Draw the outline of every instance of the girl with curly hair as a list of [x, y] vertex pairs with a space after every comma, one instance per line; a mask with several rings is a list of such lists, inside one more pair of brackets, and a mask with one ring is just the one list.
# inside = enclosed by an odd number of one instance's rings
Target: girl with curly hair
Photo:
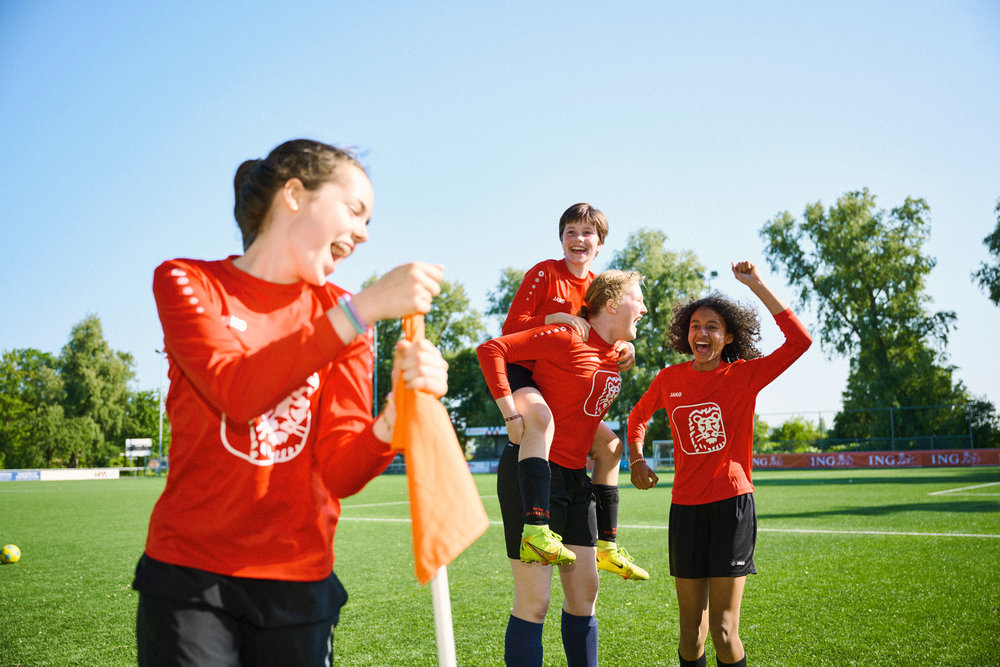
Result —
[[733, 275], [761, 300], [785, 336], [785, 342], [771, 354], [762, 356], [756, 345], [760, 338], [760, 323], [754, 310], [717, 293], [676, 307], [668, 336], [670, 348], [693, 356], [693, 360], [662, 369], [628, 416], [628, 437], [633, 484], [640, 489], [651, 488], [658, 479], [641, 456], [647, 421], [660, 408], [667, 410], [674, 439], [675, 472], [669, 522], [669, 561], [678, 599], [680, 629], [678, 653], [682, 667], [706, 665], [705, 642], [710, 631], [719, 666], [746, 666], [746, 655], [738, 633], [740, 609], [746, 575], [756, 573], [753, 557], [756, 538], [756, 517], [751, 477], [753, 423], [756, 395], [808, 349], [812, 339], [797, 317], [767, 286], [753, 262], [732, 263]]

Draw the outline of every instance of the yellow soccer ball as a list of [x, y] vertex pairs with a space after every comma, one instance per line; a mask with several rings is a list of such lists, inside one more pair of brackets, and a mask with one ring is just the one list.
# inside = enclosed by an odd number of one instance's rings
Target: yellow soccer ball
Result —
[[4, 546], [0, 552], [0, 564], [12, 564], [18, 562], [21, 557], [20, 549], [15, 545], [9, 544]]

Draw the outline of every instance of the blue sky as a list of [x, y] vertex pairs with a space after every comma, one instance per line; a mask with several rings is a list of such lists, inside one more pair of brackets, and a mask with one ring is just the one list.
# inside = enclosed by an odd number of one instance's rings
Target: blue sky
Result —
[[[414, 259], [443, 263], [447, 279], [461, 283], [480, 310], [505, 266], [522, 268], [560, 253], [556, 229], [559, 215], [569, 204], [586, 200], [607, 212], [612, 232], [594, 268], [601, 269], [630, 232], [645, 226], [663, 229], [674, 249], [693, 251], [706, 266], [723, 274], [712, 286], [739, 297], [750, 296], [727, 272], [731, 259], [764, 259], [759, 229], [780, 210], [800, 215], [806, 204], [868, 187], [887, 210], [910, 196], [926, 198], [931, 208], [932, 237], [925, 250], [939, 260], [928, 285], [934, 308], [956, 311], [959, 325], [949, 341], [949, 359], [972, 392], [1000, 403], [1000, 359], [991, 340], [1000, 330], [1000, 313], [971, 282], [970, 272], [988, 256], [981, 240], [995, 227], [1000, 176], [1000, 5], [992, 1], [675, 3], [671, 2], [293, 2], [52, 3], [6, 0], [0, 5], [0, 219], [5, 248], [0, 349], [32, 347], [58, 353], [74, 324], [96, 312], [112, 347], [135, 355], [139, 389], [159, 384], [161, 334], [150, 289], [153, 267], [171, 257], [218, 258], [241, 251], [232, 212], [232, 176], [239, 163], [300, 135], [357, 148], [370, 171], [376, 195], [370, 240], [332, 278], [351, 290], [373, 274]], [[791, 413], [830, 417], [839, 406], [848, 365], [817, 346], [761, 395], [757, 409], [772, 423]], [[793, 297], [780, 274], [764, 271], [779, 294]], [[776, 328], [767, 325], [764, 346], [777, 346]], [[814, 313], [800, 314], [815, 331]]]

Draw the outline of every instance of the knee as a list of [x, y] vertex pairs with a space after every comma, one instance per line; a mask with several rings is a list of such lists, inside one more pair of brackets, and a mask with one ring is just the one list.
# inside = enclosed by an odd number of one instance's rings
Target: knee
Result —
[[524, 428], [539, 431], [544, 431], [550, 428], [553, 423], [553, 416], [548, 406], [543, 403], [536, 403], [526, 407], [527, 408], [521, 411]]
[[705, 643], [707, 633], [707, 629], [704, 625], [691, 621], [686, 622], [681, 618], [679, 625], [679, 636], [681, 644], [687, 646], [699, 646]]
[[572, 590], [565, 590], [564, 609], [570, 614], [577, 616], [589, 616], [594, 614], [599, 587], [599, 579], [595, 576], [592, 581], [579, 582], [574, 586]]
[[595, 449], [594, 457], [602, 460], [616, 462], [620, 461], [623, 453], [623, 448], [621, 440], [617, 437], [612, 440], [603, 442], [598, 445]]
[[684, 659], [694, 661], [704, 654], [707, 635], [707, 629], [696, 626], [686, 625], [681, 623], [678, 641], [678, 650]]
[[515, 599], [512, 611], [513, 615], [526, 621], [540, 624], [544, 622], [549, 606], [549, 598], [536, 598], [526, 599], [522, 598]]
[[689, 613], [681, 613], [679, 616], [679, 635], [680, 645], [686, 649], [689, 654], [693, 653], [695, 649], [704, 645], [709, 631], [709, 626], [707, 617], [703, 614]]
[[738, 636], [738, 619], [729, 614], [711, 618], [709, 626], [713, 642], [717, 647], [722, 646], [730, 646], [739, 641]]

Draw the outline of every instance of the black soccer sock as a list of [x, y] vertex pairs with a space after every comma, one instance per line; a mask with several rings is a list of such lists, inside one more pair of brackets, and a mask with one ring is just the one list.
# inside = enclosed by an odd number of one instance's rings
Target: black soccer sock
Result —
[[680, 663], [680, 667], [707, 667], [706, 655], [704, 652], [697, 660], [687, 660], [682, 657], [679, 650], [678, 652], [678, 656]]
[[543, 649], [542, 638], [543, 624], [533, 623], [510, 615], [505, 637], [504, 650], [505, 664], [512, 667], [535, 666], [541, 666], [543, 661]]
[[550, 487], [551, 481], [549, 464], [547, 460], [537, 457], [529, 457], [518, 462], [517, 470], [524, 516], [524, 523], [532, 525], [545, 525], [549, 523], [550, 500]]
[[717, 658], [717, 663], [718, 667], [746, 667], [747, 663], [745, 654], [743, 658], [737, 662], [731, 663], [727, 663]]
[[569, 614], [564, 610], [562, 612], [561, 631], [564, 649], [567, 660], [567, 667], [598, 667], [598, 624], [595, 616], [577, 616]]
[[619, 490], [617, 486], [594, 484], [594, 489], [597, 496], [597, 508], [596, 513], [597, 517], [598, 539], [611, 542], [616, 542], [618, 522]]

